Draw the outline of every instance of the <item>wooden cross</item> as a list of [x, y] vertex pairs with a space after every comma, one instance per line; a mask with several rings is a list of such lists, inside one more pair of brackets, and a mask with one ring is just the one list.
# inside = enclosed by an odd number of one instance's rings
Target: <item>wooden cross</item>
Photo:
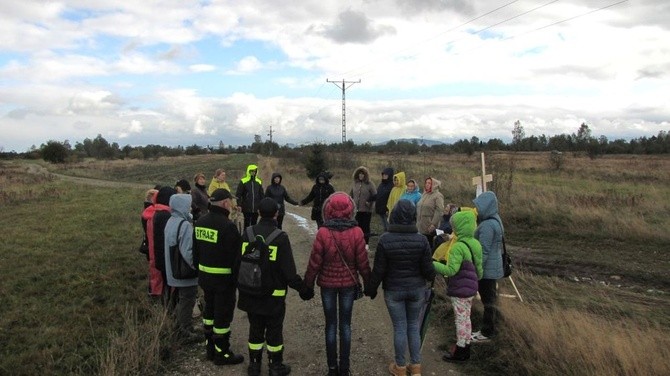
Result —
[[481, 176], [473, 177], [471, 183], [477, 187], [477, 195], [480, 195], [480, 189], [482, 193], [487, 191], [486, 182], [493, 182], [493, 176], [490, 174], [486, 175], [485, 164], [485, 156], [483, 152], [481, 154], [481, 165], [482, 171]]

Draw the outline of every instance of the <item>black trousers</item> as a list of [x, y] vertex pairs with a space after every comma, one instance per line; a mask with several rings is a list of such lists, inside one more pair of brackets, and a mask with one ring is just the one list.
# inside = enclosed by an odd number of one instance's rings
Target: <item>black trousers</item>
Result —
[[285, 315], [285, 309], [276, 315], [267, 315], [248, 313], [249, 327], [249, 348], [253, 350], [258, 350], [258, 345], [266, 343], [269, 352], [280, 352], [283, 348], [283, 323]]
[[358, 225], [364, 233], [365, 243], [367, 244], [369, 243], [370, 233], [371, 232], [370, 227], [371, 220], [372, 216], [372, 212], [357, 212], [355, 218], [358, 223]]
[[233, 318], [236, 301], [236, 291], [233, 287], [223, 290], [204, 289], [204, 299], [205, 303], [203, 315], [204, 323], [211, 322], [214, 329], [215, 334], [223, 330], [229, 329]]
[[484, 308], [481, 331], [482, 335], [489, 337], [494, 337], [497, 333], [496, 328], [496, 324], [499, 316], [497, 306], [497, 280], [493, 279], [481, 279], [479, 282], [479, 287], [478, 289]]
[[280, 229], [282, 229], [283, 220], [285, 215], [283, 214], [279, 214], [277, 217], [276, 222], [277, 220], [277, 227]]
[[260, 215], [256, 212], [257, 213], [249, 213], [245, 212], [243, 213], [244, 219], [244, 227], [246, 228], [253, 225], [257, 224], [258, 216]]

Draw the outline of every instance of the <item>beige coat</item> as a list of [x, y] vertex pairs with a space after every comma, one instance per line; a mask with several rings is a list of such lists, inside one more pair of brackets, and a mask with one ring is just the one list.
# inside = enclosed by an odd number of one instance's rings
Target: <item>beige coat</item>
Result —
[[431, 192], [424, 192], [417, 204], [417, 225], [419, 233], [426, 234], [430, 232], [429, 228], [431, 224], [435, 228], [439, 227], [442, 217], [444, 209], [444, 198], [439, 189], [441, 182], [435, 178], [431, 178], [433, 183]]

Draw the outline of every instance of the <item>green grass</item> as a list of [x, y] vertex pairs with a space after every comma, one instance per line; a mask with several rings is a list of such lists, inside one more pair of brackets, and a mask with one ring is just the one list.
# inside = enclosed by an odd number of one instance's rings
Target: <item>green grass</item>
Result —
[[136, 250], [140, 240], [139, 214], [141, 210], [141, 191], [102, 188], [88, 189], [61, 182], [51, 182], [47, 185], [38, 186], [53, 193], [35, 200], [12, 203], [4, 211], [7, 215], [0, 217], [0, 224], [4, 229], [0, 243], [2, 262], [0, 266], [0, 294], [6, 299], [0, 307], [0, 319], [3, 339], [0, 343], [0, 374], [91, 374], [97, 371], [99, 352], [107, 347], [109, 333], [118, 330], [122, 323], [125, 306], [134, 306], [142, 299], [145, 288], [145, 260]]

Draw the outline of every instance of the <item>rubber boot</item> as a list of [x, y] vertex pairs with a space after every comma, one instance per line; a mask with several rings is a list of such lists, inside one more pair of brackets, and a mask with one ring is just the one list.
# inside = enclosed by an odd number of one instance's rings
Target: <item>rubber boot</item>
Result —
[[389, 371], [391, 375], [396, 376], [406, 376], [407, 372], [407, 367], [405, 366], [399, 366], [394, 362], [392, 362], [389, 366]]
[[470, 346], [469, 344], [464, 347], [457, 346], [457, 345], [453, 346], [451, 351], [443, 356], [442, 359], [447, 362], [462, 362], [468, 360], [470, 357]]
[[253, 350], [249, 349], [249, 365], [247, 371], [248, 376], [261, 376], [262, 354], [262, 350]]
[[421, 365], [419, 364], [409, 364], [407, 368], [408, 368], [409, 374], [412, 376], [421, 376]]
[[214, 358], [213, 360], [215, 365], [232, 365], [241, 363], [244, 361], [244, 357], [240, 354], [234, 354], [230, 349], [230, 345], [229, 341], [230, 337], [230, 332], [222, 335], [213, 334], [214, 350]]
[[204, 327], [204, 331], [206, 350], [206, 359], [212, 361], [214, 358], [215, 349], [214, 351], [213, 331], [212, 326], [208, 325]]
[[275, 352], [268, 352], [270, 364], [269, 374], [271, 376], [284, 376], [289, 375], [291, 371], [291, 367], [283, 363], [283, 350]]

